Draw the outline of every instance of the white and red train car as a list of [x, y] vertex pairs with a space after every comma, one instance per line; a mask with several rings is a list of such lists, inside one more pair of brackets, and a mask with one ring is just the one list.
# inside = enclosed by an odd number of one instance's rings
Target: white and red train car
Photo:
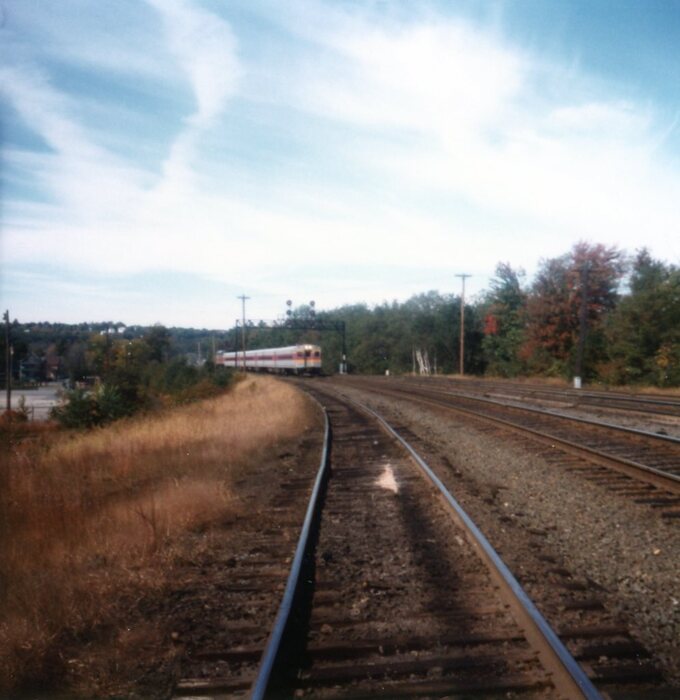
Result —
[[227, 367], [256, 371], [291, 374], [319, 374], [321, 370], [321, 348], [316, 345], [305, 344], [278, 348], [252, 350], [244, 352], [232, 352], [218, 351], [215, 358], [215, 364]]

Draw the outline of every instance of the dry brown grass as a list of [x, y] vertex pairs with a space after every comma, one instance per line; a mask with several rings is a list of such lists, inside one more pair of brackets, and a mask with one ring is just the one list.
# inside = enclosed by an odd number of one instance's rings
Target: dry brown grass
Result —
[[34, 443], [4, 447], [0, 485], [0, 693], [30, 679], [54, 641], [64, 635], [83, 635], [98, 625], [107, 624], [120, 597], [137, 596], [163, 585], [165, 572], [172, 555], [172, 541], [188, 528], [196, 528], [240, 510], [232, 485], [240, 473], [278, 443], [302, 434], [310, 422], [310, 403], [290, 386], [269, 378], [250, 378], [238, 383], [228, 395], [169, 412], [165, 415], [121, 423], [84, 435], [59, 436], [46, 447]]

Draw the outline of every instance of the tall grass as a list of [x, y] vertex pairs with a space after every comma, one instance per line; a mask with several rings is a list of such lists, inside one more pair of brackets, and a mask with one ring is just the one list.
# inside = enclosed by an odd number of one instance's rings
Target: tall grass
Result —
[[139, 595], [162, 585], [172, 557], [172, 542], [184, 531], [237, 512], [242, 508], [235, 494], [234, 479], [279, 442], [300, 435], [313, 421], [310, 403], [290, 386], [269, 378], [249, 378], [236, 384], [229, 394], [153, 417], [126, 421], [85, 434], [59, 436], [47, 445], [4, 445], [0, 478], [0, 691], [6, 691], [31, 678], [56, 639], [65, 634], [78, 635], [107, 622], [121, 597]]

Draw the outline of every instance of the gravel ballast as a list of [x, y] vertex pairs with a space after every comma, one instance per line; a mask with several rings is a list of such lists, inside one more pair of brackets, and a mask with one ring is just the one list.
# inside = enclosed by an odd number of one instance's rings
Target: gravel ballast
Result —
[[485, 429], [454, 414], [362, 391], [356, 383], [336, 382], [343, 392], [379, 411], [389, 420], [407, 427], [419, 439], [418, 449], [438, 472], [452, 492], [477, 523], [519, 578], [535, 564], [530, 551], [531, 531], [544, 530], [544, 543], [569, 570], [603, 588], [609, 608], [627, 623], [632, 634], [648, 649], [671, 683], [680, 689], [680, 596], [678, 571], [680, 559], [680, 530], [675, 520], [663, 520], [657, 510], [588, 481], [581, 475], [564, 469], [554, 460], [546, 460], [544, 447], [528, 447], [516, 439]]

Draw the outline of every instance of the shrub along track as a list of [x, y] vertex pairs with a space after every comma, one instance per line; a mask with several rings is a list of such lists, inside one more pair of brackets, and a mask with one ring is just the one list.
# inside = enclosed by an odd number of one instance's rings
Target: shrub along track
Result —
[[639, 503], [646, 503], [659, 511], [662, 517], [670, 519], [680, 518], [680, 439], [624, 427], [551, 413], [534, 408], [516, 406], [485, 398], [468, 396], [413, 382], [396, 382], [379, 379], [362, 379], [346, 384], [367, 389], [378, 394], [400, 398], [464, 414], [469, 417], [492, 423], [503, 431], [512, 431], [528, 439], [548, 445], [558, 453], [556, 461], [615, 492], [629, 496]]

